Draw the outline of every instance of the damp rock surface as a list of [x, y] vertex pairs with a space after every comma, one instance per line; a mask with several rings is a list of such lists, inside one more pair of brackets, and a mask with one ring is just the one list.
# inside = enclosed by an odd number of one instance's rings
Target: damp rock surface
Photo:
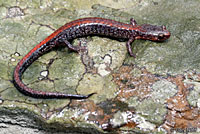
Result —
[[[200, 83], [200, 53], [199, 49], [200, 43], [200, 25], [199, 21], [200, 15], [200, 2], [196, 0], [191, 1], [173, 0], [168, 1], [160, 0], [142, 0], [138, 1], [120, 0], [107, 0], [103, 1], [97, 0], [86, 0], [82, 1], [78, 0], [70, 0], [66, 1], [60, 0], [55, 1], [51, 0], [36, 1], [20, 0], [15, 1], [9, 0], [0, 0], [0, 129], [0, 133], [12, 133], [16, 132], [28, 134], [65, 133], [121, 133], [160, 133], [162, 134], [175, 132], [186, 133], [200, 133]], [[82, 100], [58, 99], [42, 99], [32, 98], [21, 93], [14, 87], [12, 82], [14, 69], [18, 62], [35, 46], [61, 26], [68, 22], [85, 17], [101, 17], [126, 23], [130, 23], [130, 18], [134, 18], [138, 24], [142, 24], [147, 23], [155, 25], [165, 25], [171, 33], [171, 38], [162, 43], [140, 40], [136, 40], [132, 45], [133, 52], [136, 54], [136, 58], [130, 57], [127, 51], [125, 41], [116, 40], [111, 38], [101, 37], [96, 36], [76, 39], [71, 44], [78, 45], [80, 41], [82, 46], [86, 46], [87, 51], [78, 53], [71, 51], [66, 47], [60, 47], [56, 48], [42, 56], [31, 65], [24, 73], [22, 79], [25, 84], [35, 90], [87, 95], [91, 93], [97, 93], [87, 99]]]

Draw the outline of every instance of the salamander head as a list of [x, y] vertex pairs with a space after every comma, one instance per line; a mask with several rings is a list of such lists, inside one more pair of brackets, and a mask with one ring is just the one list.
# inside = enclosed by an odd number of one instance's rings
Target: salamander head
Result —
[[139, 32], [139, 36], [136, 37], [136, 39], [142, 39], [154, 41], [163, 41], [169, 38], [170, 36], [170, 32], [166, 30], [166, 27], [164, 26], [159, 26], [147, 24], [144, 24], [140, 26], [138, 32]]

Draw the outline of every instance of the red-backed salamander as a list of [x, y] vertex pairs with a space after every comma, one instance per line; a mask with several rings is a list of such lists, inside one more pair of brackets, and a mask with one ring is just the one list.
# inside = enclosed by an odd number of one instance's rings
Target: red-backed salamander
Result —
[[80, 95], [68, 94], [53, 92], [49, 92], [34, 90], [30, 88], [22, 82], [22, 75], [27, 68], [37, 59], [42, 55], [50, 50], [54, 47], [65, 44], [69, 49], [78, 52], [83, 49], [86, 49], [82, 46], [74, 46], [69, 42], [76, 38], [91, 35], [103, 36], [108, 37], [113, 37], [119, 39], [124, 39], [128, 40], [126, 44], [127, 49], [130, 55], [131, 56], [136, 57], [133, 53], [131, 48], [131, 44], [134, 40], [139, 39], [149, 40], [154, 41], [164, 41], [170, 37], [170, 32], [166, 30], [166, 26], [160, 26], [152, 25], [148, 24], [138, 25], [134, 19], [130, 19], [130, 24], [127, 24], [112, 20], [108, 19], [94, 17], [92, 18], [84, 18], [73, 21], [68, 23], [61, 27], [41, 42], [37, 45], [27, 54], [23, 57], [17, 65], [14, 71], [13, 79], [14, 86], [21, 92], [26, 95], [36, 98], [60, 98], [85, 99], [89, 97], [95, 93], [87, 95]]

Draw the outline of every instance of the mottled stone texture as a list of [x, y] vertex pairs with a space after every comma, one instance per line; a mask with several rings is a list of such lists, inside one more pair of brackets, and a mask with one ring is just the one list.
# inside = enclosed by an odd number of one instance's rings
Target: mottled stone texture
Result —
[[[194, 132], [199, 133], [200, 111], [200, 72], [200, 59], [200, 25], [199, 21], [200, 15], [200, 2], [197, 0], [190, 1], [176, 0], [142, 0], [138, 1], [122, 0], [55, 0], [57, 1], [49, 0], [19, 0], [15, 1], [11, 0], [0, 0], [0, 131], [4, 133], [11, 133], [15, 132], [24, 133], [42, 134], [47, 133], [115, 133], [151, 133]], [[87, 45], [88, 51], [77, 53], [70, 51], [64, 47], [55, 49], [40, 58], [27, 69], [23, 77], [23, 81], [31, 88], [40, 90], [79, 94], [98, 93], [86, 100], [50, 99], [51, 100], [36, 99], [25, 96], [17, 91], [12, 84], [12, 77], [14, 68], [20, 59], [37, 44], [58, 28], [68, 22], [82, 17], [101, 17], [123, 22], [129, 23], [130, 18], [134, 18], [139, 24], [148, 23], [156, 25], [166, 25], [167, 29], [171, 32], [171, 36], [169, 40], [162, 43], [138, 40], [132, 44], [133, 51], [136, 55], [135, 59], [129, 56], [126, 49], [125, 42], [103, 37], [90, 37], [73, 40], [73, 43], [78, 45], [80, 40], [82, 45]]]

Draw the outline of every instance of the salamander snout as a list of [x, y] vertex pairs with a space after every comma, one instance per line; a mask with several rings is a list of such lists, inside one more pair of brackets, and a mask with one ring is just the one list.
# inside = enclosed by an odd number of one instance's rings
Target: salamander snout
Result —
[[168, 39], [170, 37], [170, 33], [166, 28], [166, 26], [162, 26], [163, 33], [162, 33], [158, 35], [159, 37], [157, 38], [163, 39], [164, 37], [164, 40]]
[[163, 41], [169, 38], [170, 36], [170, 32], [166, 30], [163, 31], [159, 33], [158, 34], [156, 40], [161, 41]]

